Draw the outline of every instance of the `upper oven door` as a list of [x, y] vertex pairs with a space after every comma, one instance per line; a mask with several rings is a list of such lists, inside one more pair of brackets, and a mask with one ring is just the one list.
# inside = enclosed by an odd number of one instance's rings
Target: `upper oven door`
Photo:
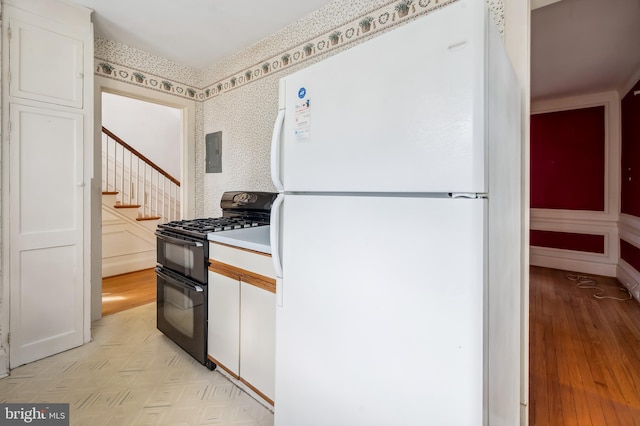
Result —
[[168, 269], [172, 270], [201, 283], [206, 284], [207, 280], [208, 250], [208, 242], [190, 239], [187, 237], [180, 238], [172, 235], [169, 235], [159, 230], [156, 231], [157, 241], [157, 263]]

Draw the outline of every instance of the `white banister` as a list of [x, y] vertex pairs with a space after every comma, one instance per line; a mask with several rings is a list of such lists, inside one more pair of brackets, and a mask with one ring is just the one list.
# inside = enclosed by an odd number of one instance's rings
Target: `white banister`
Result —
[[[118, 192], [120, 203], [124, 205], [139, 205], [139, 217], [157, 217], [161, 223], [180, 219], [180, 182], [152, 162], [103, 126], [103, 136], [102, 149], [103, 157], [102, 180], [102, 192]], [[111, 154], [111, 146], [113, 146], [113, 154]]]

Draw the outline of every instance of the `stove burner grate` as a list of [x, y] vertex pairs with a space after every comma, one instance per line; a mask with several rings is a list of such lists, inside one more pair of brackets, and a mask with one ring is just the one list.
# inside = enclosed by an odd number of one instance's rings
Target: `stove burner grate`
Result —
[[159, 228], [176, 232], [206, 236], [207, 233], [215, 232], [260, 226], [266, 224], [251, 219], [236, 217], [231, 218], [225, 217], [207, 218], [174, 221], [159, 225]]

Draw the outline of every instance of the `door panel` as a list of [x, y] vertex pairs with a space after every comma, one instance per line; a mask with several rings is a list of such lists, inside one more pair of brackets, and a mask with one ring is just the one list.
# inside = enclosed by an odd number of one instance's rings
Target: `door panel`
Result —
[[83, 341], [83, 151], [83, 115], [79, 114], [13, 104], [9, 108], [12, 127], [10, 137], [10, 200], [11, 244], [10, 248], [11, 266], [11, 329], [10, 362], [13, 367], [80, 345]]
[[233, 279], [210, 271], [209, 275], [208, 336], [208, 348], [207, 353], [211, 356], [225, 369], [237, 377], [240, 373], [240, 292], [240, 283], [237, 279]]
[[11, 76], [10, 95], [17, 97], [79, 108], [83, 107], [83, 41], [46, 29], [27, 24], [13, 18], [10, 22], [11, 33], [10, 46], [10, 62]]
[[15, 339], [10, 347], [14, 350], [19, 349], [23, 356], [23, 361], [27, 362], [48, 356], [53, 352], [59, 352], [81, 344], [81, 340], [77, 335], [82, 326], [81, 318], [77, 314], [82, 307], [81, 302], [78, 298], [62, 296], [77, 293], [77, 287], [78, 259], [74, 244], [60, 247], [38, 248], [20, 252], [20, 274], [21, 284], [17, 298], [13, 295], [14, 302], [12, 312], [17, 310], [29, 315], [21, 315], [19, 319], [21, 325], [20, 332], [14, 332], [14, 336], [19, 336], [20, 348], [14, 347]]
[[240, 343], [241, 377], [259, 390], [273, 402], [275, 394], [275, 311], [276, 302], [275, 294], [245, 282], [241, 282], [241, 323]]
[[19, 145], [16, 149], [20, 174], [19, 184], [20, 198], [20, 233], [24, 235], [34, 234], [54, 230], [76, 230], [82, 211], [78, 209], [69, 209], [69, 206], [77, 205], [77, 197], [82, 195], [78, 188], [78, 184], [82, 179], [82, 116], [77, 114], [68, 114], [41, 109], [13, 106], [20, 110], [13, 121]]

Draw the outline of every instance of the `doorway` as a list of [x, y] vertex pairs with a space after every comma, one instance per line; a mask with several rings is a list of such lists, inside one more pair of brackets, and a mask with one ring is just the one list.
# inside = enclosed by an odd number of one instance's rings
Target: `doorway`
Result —
[[103, 193], [102, 224], [102, 316], [107, 315], [155, 301], [155, 276], [153, 272], [156, 262], [156, 252], [154, 230], [159, 223], [180, 219], [180, 180], [181, 110], [176, 108], [107, 92], [102, 92], [102, 189]]
[[[195, 156], [196, 103], [192, 100], [185, 99], [133, 85], [97, 76], [96, 75], [94, 89], [94, 139], [93, 166], [94, 170], [92, 184], [91, 211], [94, 218], [102, 218], [102, 157], [103, 93], [108, 97], [114, 95], [132, 100], [154, 104], [178, 110], [180, 126], [179, 135], [178, 154], [174, 153], [174, 157], [179, 157], [178, 174], [177, 178], [181, 182], [180, 201], [180, 217], [194, 217], [195, 205], [195, 190], [194, 186], [195, 174], [193, 163]], [[102, 317], [102, 226], [100, 220], [93, 220], [92, 231], [91, 263], [92, 267], [91, 280], [91, 320], [94, 321]]]

